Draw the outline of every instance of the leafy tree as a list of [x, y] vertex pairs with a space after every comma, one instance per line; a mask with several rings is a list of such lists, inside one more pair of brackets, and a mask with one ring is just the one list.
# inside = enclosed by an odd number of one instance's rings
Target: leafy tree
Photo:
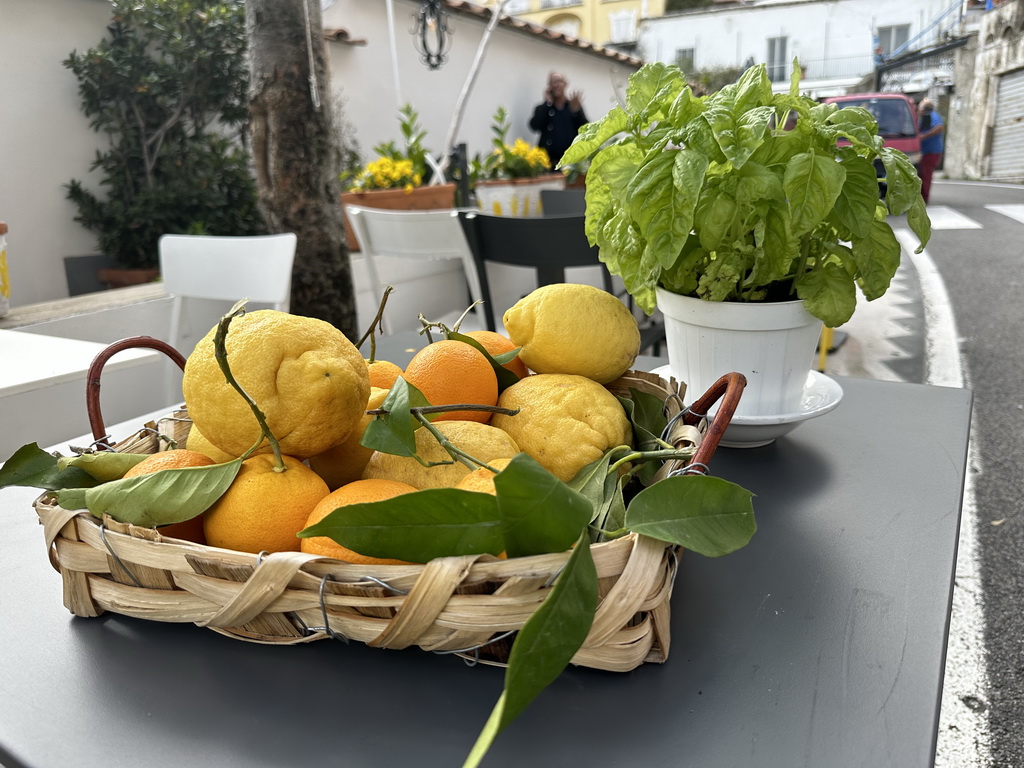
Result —
[[164, 233], [247, 235], [266, 231], [258, 207], [244, 139], [248, 119], [246, 49], [243, 6], [232, 0], [111, 0], [112, 16], [106, 40], [83, 53], [72, 52], [63, 64], [77, 76], [83, 110], [94, 130], [107, 135], [110, 148], [98, 152], [92, 168], [101, 172], [102, 199], [75, 179], [68, 184], [68, 196], [78, 207], [77, 221], [97, 233], [99, 249], [128, 267], [153, 267], [158, 263], [157, 240]]

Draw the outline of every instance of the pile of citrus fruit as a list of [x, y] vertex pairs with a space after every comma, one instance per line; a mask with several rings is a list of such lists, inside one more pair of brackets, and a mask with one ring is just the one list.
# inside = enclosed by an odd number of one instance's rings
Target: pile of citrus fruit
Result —
[[[389, 361], [368, 361], [343, 334], [326, 322], [269, 310], [247, 313], [231, 322], [223, 345], [237, 388], [230, 383], [215, 352], [215, 328], [201, 340], [188, 358], [182, 387], [192, 424], [185, 449], [161, 452], [133, 468], [135, 474], [230, 461], [252, 451], [228, 489], [201, 517], [164, 532], [219, 547], [249, 552], [298, 550], [357, 563], [402, 562], [363, 556], [324, 537], [298, 538], [295, 534], [342, 506], [381, 500], [427, 488], [449, 487], [494, 494], [494, 474], [522, 451], [564, 482], [612, 447], [631, 444], [631, 426], [622, 405], [604, 386], [630, 369], [639, 350], [639, 331], [630, 311], [612, 294], [583, 284], [556, 284], [531, 292], [503, 314], [506, 335], [484, 331], [456, 335], [424, 346], [403, 369]], [[371, 451], [360, 440], [399, 377], [422, 393], [432, 406], [463, 406], [430, 415], [432, 426], [449, 442], [487, 468], [474, 469], [452, 460], [433, 433], [422, 427], [415, 432], [416, 457]], [[281, 450], [274, 452], [256, 415], [238, 388], [254, 401]]]

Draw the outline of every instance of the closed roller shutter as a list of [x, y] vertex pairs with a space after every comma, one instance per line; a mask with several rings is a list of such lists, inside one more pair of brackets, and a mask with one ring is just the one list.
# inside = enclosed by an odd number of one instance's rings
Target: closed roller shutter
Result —
[[1019, 70], [1000, 77], [998, 89], [995, 124], [993, 130], [989, 169], [989, 177], [995, 179], [1024, 178], [1024, 70]]

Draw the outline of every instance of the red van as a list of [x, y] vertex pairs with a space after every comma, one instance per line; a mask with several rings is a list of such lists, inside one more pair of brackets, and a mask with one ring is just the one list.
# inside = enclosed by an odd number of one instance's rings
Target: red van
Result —
[[[851, 107], [862, 107], [874, 116], [878, 125], [878, 133], [884, 140], [885, 145], [903, 152], [916, 167], [921, 158], [920, 139], [916, 106], [912, 100], [903, 94], [893, 93], [869, 93], [867, 94], [852, 94], [827, 98], [825, 103], [836, 103], [840, 108]], [[876, 161], [875, 167], [883, 193], [885, 188], [885, 170], [880, 161]]]

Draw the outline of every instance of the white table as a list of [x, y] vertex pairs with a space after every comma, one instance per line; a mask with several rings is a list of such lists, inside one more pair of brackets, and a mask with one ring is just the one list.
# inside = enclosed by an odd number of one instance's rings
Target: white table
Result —
[[[107, 344], [11, 330], [0, 330], [0, 463], [22, 445], [36, 440], [41, 445], [53, 444], [66, 435], [86, 432], [88, 428], [85, 400], [86, 373], [95, 357]], [[164, 357], [157, 352], [146, 349], [132, 349], [116, 354], [104, 367], [102, 388], [105, 416], [111, 421], [119, 421], [131, 414], [150, 409], [142, 398], [150, 384], [137, 369], [142, 366], [159, 366]], [[154, 367], [148, 371], [148, 378], [158, 375]]]

